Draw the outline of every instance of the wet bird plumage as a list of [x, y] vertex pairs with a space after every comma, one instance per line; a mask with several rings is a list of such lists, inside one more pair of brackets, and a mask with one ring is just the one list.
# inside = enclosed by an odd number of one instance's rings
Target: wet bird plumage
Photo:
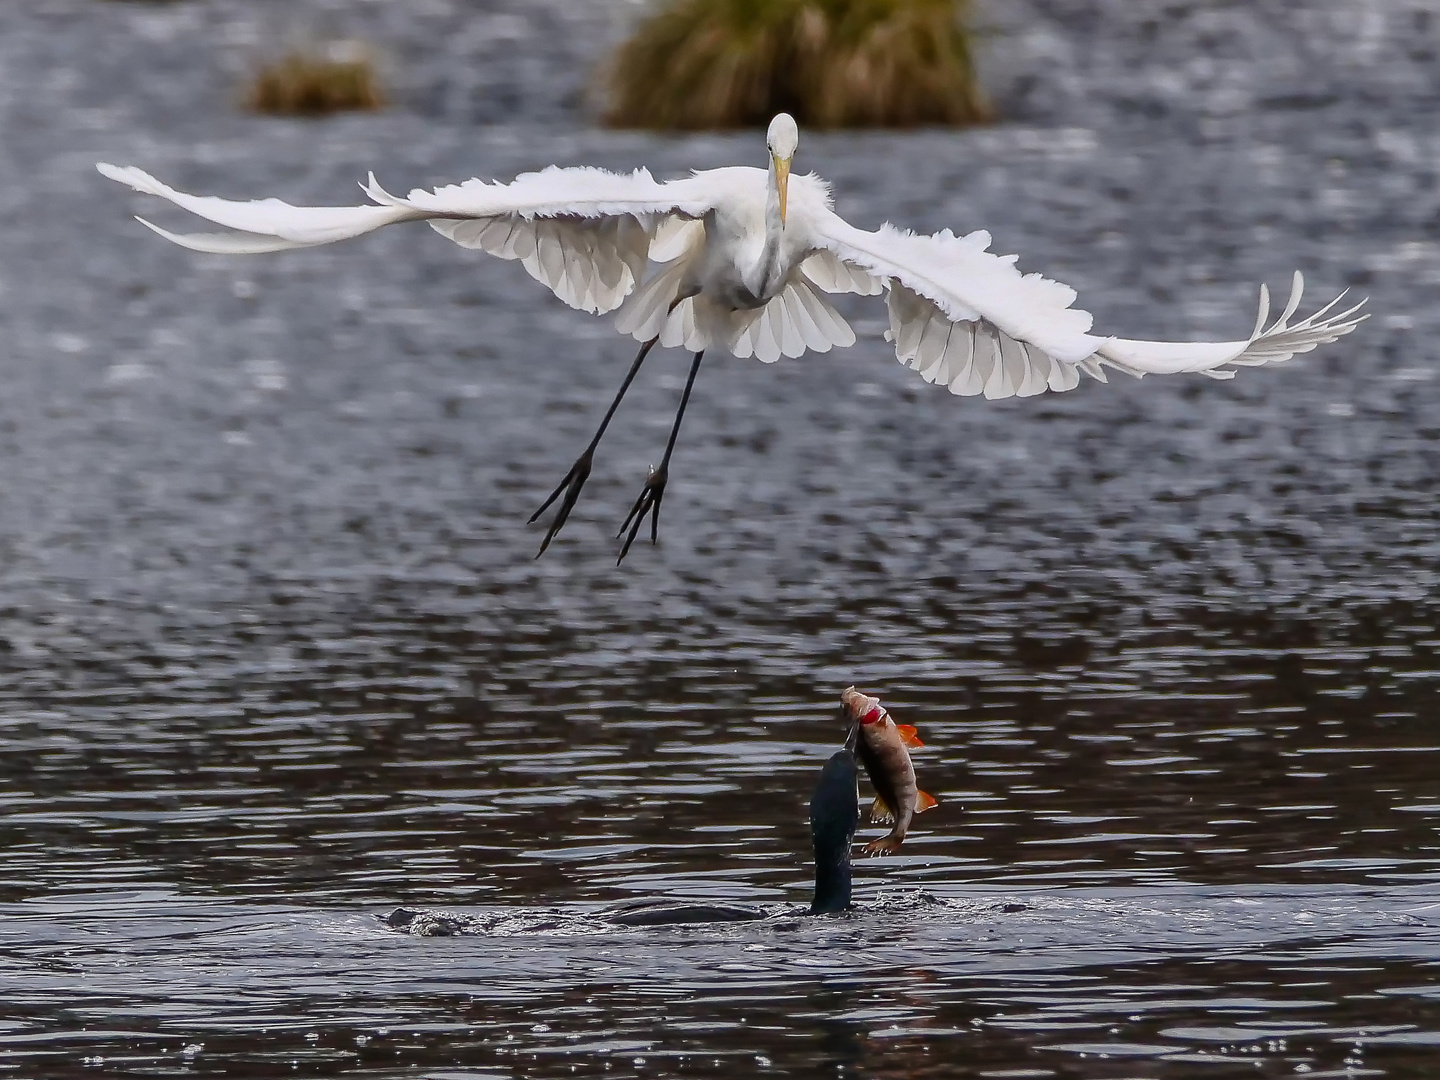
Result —
[[810, 914], [825, 914], [848, 909], [852, 900], [851, 848], [860, 817], [856, 752], [859, 726], [851, 724], [843, 747], [827, 760], [812, 796], [809, 812], [815, 868], [815, 886]]

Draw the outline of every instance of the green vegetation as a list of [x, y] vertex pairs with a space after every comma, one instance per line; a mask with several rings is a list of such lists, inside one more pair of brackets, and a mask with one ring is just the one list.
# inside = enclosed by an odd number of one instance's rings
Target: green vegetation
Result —
[[244, 105], [254, 112], [292, 116], [319, 116], [341, 111], [380, 109], [386, 104], [372, 57], [366, 49], [352, 42], [334, 43], [322, 51], [291, 51], [275, 62], [264, 66], [256, 73], [244, 96]]
[[609, 108], [605, 119], [614, 126], [672, 129], [693, 129], [764, 125], [776, 111], [789, 111], [803, 124], [822, 127], [961, 125], [985, 122], [992, 114], [976, 79], [968, 0], [678, 0], [649, 17], [618, 51], [608, 72]]

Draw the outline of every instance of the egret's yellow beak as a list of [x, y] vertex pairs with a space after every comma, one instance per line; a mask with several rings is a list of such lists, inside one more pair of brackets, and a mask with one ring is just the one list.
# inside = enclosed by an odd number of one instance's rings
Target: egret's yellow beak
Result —
[[791, 158], [772, 157], [774, 165], [779, 199], [780, 214], [783, 226], [786, 222], [787, 212], [788, 182], [791, 166]]

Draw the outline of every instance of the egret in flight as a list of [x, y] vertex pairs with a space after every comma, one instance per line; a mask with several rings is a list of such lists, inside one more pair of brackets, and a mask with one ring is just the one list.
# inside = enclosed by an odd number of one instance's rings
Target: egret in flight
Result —
[[989, 233], [918, 235], [887, 224], [872, 232], [852, 226], [833, 212], [827, 183], [813, 175], [791, 175], [799, 136], [795, 120], [782, 112], [767, 130], [768, 170], [729, 166], [659, 183], [643, 168], [626, 175], [588, 167], [549, 167], [503, 184], [476, 179], [398, 198], [381, 188], [372, 174], [362, 188], [375, 205], [355, 207], [298, 207], [276, 199], [244, 202], [184, 194], [135, 168], [99, 164], [100, 173], [233, 231], [180, 235], [139, 219], [169, 241], [202, 253], [251, 254], [312, 247], [361, 236], [389, 224], [422, 220], [461, 246], [517, 261], [568, 305], [593, 314], [615, 313], [615, 327], [643, 344], [588, 445], [530, 521], [560, 500], [536, 557], [565, 524], [591, 471], [594, 452], [647, 355], [657, 343], [694, 353], [663, 457], [649, 473], [621, 528], [623, 561], [648, 515], [653, 544], [675, 443], [703, 356], [714, 347], [767, 363], [855, 343], [855, 335], [826, 294], [884, 295], [897, 359], [957, 395], [1003, 398], [1074, 389], [1083, 373], [1105, 383], [1107, 367], [1133, 375], [1195, 373], [1231, 379], [1235, 368], [1282, 361], [1351, 332], [1363, 319], [1358, 305], [1336, 312], [1340, 299], [1293, 323], [1304, 285], [1297, 271], [1284, 313], [1267, 325], [1270, 297], [1262, 284], [1256, 326], [1246, 340], [1186, 343], [1133, 340], [1091, 334], [1092, 315], [1071, 306], [1077, 294], [1062, 283], [1016, 270], [1015, 257], [991, 254]]

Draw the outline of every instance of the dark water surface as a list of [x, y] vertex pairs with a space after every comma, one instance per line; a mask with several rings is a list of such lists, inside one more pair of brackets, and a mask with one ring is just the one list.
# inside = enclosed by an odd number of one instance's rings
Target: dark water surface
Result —
[[[309, 126], [235, 115], [211, 58], [246, 35], [236, 6], [69, 3], [0, 9], [0, 373], [0, 1076], [978, 1076], [1003, 1077], [1435, 1076], [1440, 1055], [1440, 643], [1437, 524], [1440, 157], [1430, 53], [1438, 30], [1402, 4], [1356, 7], [1353, 32], [1284, 21], [1295, 5], [1254, 5], [1268, 58], [1231, 47], [1247, 6], [1193, 5], [1198, 15], [1127, 24], [1106, 3], [1037, 24], [1009, 75], [1094, 89], [1054, 112], [981, 132], [804, 136], [801, 152], [857, 223], [993, 229], [997, 247], [1076, 286], [1101, 329], [1126, 335], [1235, 337], [1250, 329], [1256, 283], [1306, 271], [1314, 303], [1349, 285], [1371, 296], [1375, 318], [1336, 347], [1228, 382], [1158, 377], [1003, 403], [949, 397], [893, 363], [876, 304], [853, 306], [859, 346], [794, 363], [707, 360], [675, 460], [658, 549], [640, 545], [618, 570], [611, 535], [663, 445], [687, 359], [657, 353], [608, 439], [573, 522], [542, 561], [525, 519], [568, 466], [633, 353], [605, 324], [566, 309], [522, 274], [416, 228], [288, 257], [225, 261], [166, 247], [126, 218], [147, 205], [94, 175], [96, 158], [138, 164], [192, 191], [344, 202], [370, 167], [393, 189], [566, 161], [681, 170], [758, 159], [757, 134], [662, 139], [590, 130], [538, 88], [509, 127], [464, 110], [464, 51], [445, 38], [456, 83], [419, 80], [396, 111]], [[940, 798], [896, 858], [859, 863], [852, 917], [642, 930], [602, 925], [596, 909], [641, 895], [800, 905], [809, 889], [805, 803], [818, 768], [840, 737], [833, 705], [854, 681], [922, 730], [921, 784]], [[427, 940], [389, 932], [378, 918], [397, 903], [463, 911], [489, 928], [481, 936]], [[574, 46], [539, 19], [536, 40], [497, 37], [496, 55]], [[1079, 65], [1091, 42], [1155, 65]], [[548, 88], [545, 64], [506, 78]]]

